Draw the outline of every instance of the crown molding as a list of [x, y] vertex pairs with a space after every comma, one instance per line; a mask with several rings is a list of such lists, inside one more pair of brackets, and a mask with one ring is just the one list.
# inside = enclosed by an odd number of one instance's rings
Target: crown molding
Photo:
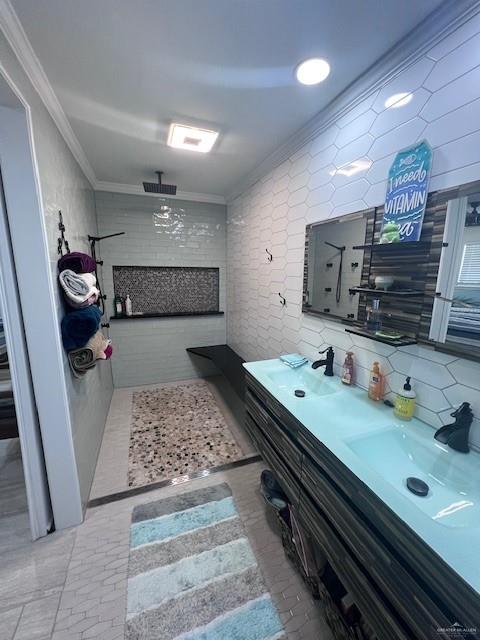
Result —
[[9, 0], [0, 0], [0, 27], [13, 51], [56, 125], [69, 148], [92, 187], [96, 187], [97, 181], [93, 170], [75, 134], [39, 60], [35, 53], [31, 44], [16, 13]]
[[309, 121], [300, 128], [254, 169], [241, 179], [227, 196], [227, 204], [239, 196], [254, 184], [326, 130], [339, 119], [355, 108], [360, 103], [416, 62], [435, 45], [464, 24], [480, 11], [480, 0], [446, 0], [441, 6], [427, 17], [352, 83]]
[[[97, 181], [95, 189], [98, 191], [102, 191], [134, 195], [140, 195], [148, 197], [162, 197], [162, 194], [146, 193], [141, 185], [135, 185], [111, 182], [103, 181]], [[176, 196], [166, 195], [163, 197], [169, 199], [209, 203], [225, 205], [226, 201], [224, 196], [214, 194], [210, 194], [182, 191], [177, 191]]]

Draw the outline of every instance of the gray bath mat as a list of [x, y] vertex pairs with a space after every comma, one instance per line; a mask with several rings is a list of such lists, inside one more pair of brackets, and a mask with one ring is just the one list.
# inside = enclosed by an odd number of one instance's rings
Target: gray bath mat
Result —
[[230, 431], [220, 410], [206, 383], [202, 382], [161, 387], [153, 390], [134, 392], [133, 397], [132, 422], [130, 439], [128, 480], [130, 486], [140, 486], [161, 480], [210, 468], [241, 458], [243, 453]]
[[265, 586], [227, 484], [219, 485], [135, 507], [132, 516], [128, 583], [126, 640], [284, 640], [286, 636], [275, 608]]

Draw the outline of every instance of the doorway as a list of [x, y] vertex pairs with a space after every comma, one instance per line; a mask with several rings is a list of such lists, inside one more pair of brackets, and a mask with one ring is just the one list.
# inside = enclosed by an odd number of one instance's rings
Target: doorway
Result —
[[47, 534], [53, 526], [53, 521], [38, 418], [34, 396], [15, 271], [0, 167], [0, 388], [0, 527], [8, 533], [11, 528], [13, 533], [23, 532], [29, 526], [32, 539], [36, 539]]

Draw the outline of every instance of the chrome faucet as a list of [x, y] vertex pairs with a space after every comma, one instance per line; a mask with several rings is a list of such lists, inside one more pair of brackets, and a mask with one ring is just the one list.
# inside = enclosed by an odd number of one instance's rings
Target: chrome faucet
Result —
[[312, 369], [316, 369], [321, 366], [325, 365], [324, 375], [331, 377], [334, 375], [333, 369], [334, 357], [334, 351], [332, 347], [328, 347], [328, 348], [324, 350], [319, 352], [321, 354], [325, 353], [327, 354], [325, 359], [315, 361], [312, 365]]
[[457, 410], [449, 415], [455, 418], [455, 422], [444, 426], [438, 429], [433, 437], [439, 441], [446, 444], [454, 450], [465, 453], [469, 453], [469, 432], [473, 419], [473, 415], [469, 402], [463, 402]]

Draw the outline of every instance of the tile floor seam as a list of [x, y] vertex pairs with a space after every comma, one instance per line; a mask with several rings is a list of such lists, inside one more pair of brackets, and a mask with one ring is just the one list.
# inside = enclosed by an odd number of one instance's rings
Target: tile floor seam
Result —
[[18, 630], [23, 613], [24, 613], [25, 605], [22, 605], [21, 607], [21, 611], [18, 617], [17, 623], [16, 623], [14, 631], [12, 636], [12, 640], [15, 640], [15, 636]]
[[[76, 544], [77, 538], [77, 530], [74, 533], [74, 539], [70, 550], [69, 559], [66, 568], [65, 577], [63, 582], [61, 591], [59, 597], [52, 629], [50, 635], [53, 636], [57, 622], [58, 615], [60, 610], [60, 606], [67, 581], [69, 573], [70, 566], [72, 562], [74, 549]], [[86, 510], [85, 512], [84, 519], [86, 516]], [[15, 637], [12, 639], [15, 640]]]

